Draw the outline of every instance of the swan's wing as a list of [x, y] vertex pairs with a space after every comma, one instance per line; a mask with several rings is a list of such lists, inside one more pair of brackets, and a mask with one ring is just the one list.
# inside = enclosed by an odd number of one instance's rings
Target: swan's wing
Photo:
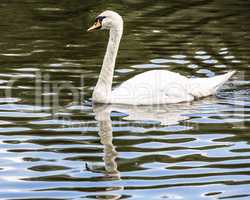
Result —
[[136, 105], [141, 104], [155, 104], [176, 103], [186, 101], [190, 101], [194, 98], [189, 92], [190, 88], [189, 87], [189, 79], [177, 73], [172, 72], [165, 70], [153, 70], [138, 75], [128, 80], [123, 83], [118, 87], [112, 91], [112, 103], [132, 104]]

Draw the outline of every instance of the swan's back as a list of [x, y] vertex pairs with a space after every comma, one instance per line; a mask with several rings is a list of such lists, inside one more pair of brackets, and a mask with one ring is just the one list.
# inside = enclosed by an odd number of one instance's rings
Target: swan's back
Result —
[[132, 78], [126, 81], [112, 91], [112, 103], [134, 104], [135, 105], [142, 104], [140, 105], [153, 104], [177, 103], [179, 102], [192, 100], [193, 98], [188, 92], [188, 87], [189, 79], [177, 73], [172, 72], [165, 70], [152, 70], [135, 76]]
[[111, 103], [130, 104], [137, 105], [160, 104], [178, 103], [183, 102], [191, 101], [197, 98], [203, 97], [215, 94], [218, 89], [235, 73], [235, 71], [229, 72], [226, 74], [217, 76], [210, 78], [192, 78], [190, 79], [177, 73], [165, 70], [153, 70], [135, 76], [121, 84], [121, 85], [112, 91]]

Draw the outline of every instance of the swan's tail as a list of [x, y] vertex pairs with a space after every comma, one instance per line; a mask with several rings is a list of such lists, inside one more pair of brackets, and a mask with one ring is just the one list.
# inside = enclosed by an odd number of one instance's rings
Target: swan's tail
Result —
[[192, 94], [196, 97], [203, 97], [215, 94], [219, 88], [233, 76], [236, 72], [237, 71], [233, 70], [226, 73], [226, 74], [214, 76], [215, 77], [205, 78], [197, 78], [191, 79], [194, 86]]
[[236, 70], [233, 70], [226, 73], [227, 74], [220, 75], [210, 78], [212, 82], [212, 85], [211, 85], [215, 93], [225, 82], [227, 82], [236, 72]]

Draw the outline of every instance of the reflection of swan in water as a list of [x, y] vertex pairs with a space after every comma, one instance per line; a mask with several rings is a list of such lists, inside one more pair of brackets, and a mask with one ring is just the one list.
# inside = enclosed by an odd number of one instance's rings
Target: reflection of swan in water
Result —
[[189, 102], [176, 104], [161, 105], [151, 106], [144, 106], [122, 105], [112, 105], [102, 104], [94, 105], [93, 109], [96, 115], [97, 120], [100, 122], [101, 117], [103, 119], [109, 115], [110, 115], [112, 111], [118, 112], [126, 114], [126, 117], [122, 118], [125, 120], [132, 121], [153, 121], [158, 122], [162, 125], [176, 125], [184, 121], [190, 119], [189, 114], [199, 112], [199, 107], [203, 105], [213, 104], [219, 102], [219, 100], [211, 97], [212, 98], [207, 98], [203, 100], [193, 102]]
[[87, 30], [90, 31], [100, 29], [109, 29], [110, 37], [100, 74], [98, 81], [93, 93], [93, 101], [97, 103], [127, 104], [134, 105], [144, 105], [167, 104], [185, 102], [190, 102], [198, 98], [209, 96], [215, 94], [218, 89], [236, 72], [232, 71], [225, 74], [207, 78], [188, 78], [177, 73], [166, 70], [154, 70], [145, 72], [135, 76], [124, 82], [118, 87], [112, 90], [113, 73], [114, 73], [115, 64], [120, 42], [123, 32], [123, 19], [118, 13], [111, 11], [105, 11], [96, 17], [95, 24]]
[[88, 170], [96, 172], [101, 172], [112, 178], [118, 178], [120, 177], [120, 173], [117, 168], [117, 164], [115, 160], [117, 155], [117, 153], [113, 144], [113, 140], [112, 123], [109, 110], [101, 109], [94, 109], [95, 115], [96, 115], [95, 119], [98, 121], [98, 125], [99, 131], [98, 133], [100, 137], [101, 144], [103, 144], [104, 148], [104, 155], [105, 171], [97, 170], [89, 168], [88, 164], [87, 166], [86, 166]]
[[90, 171], [99, 172], [105, 173], [108, 177], [113, 178], [120, 178], [120, 173], [117, 168], [117, 164], [115, 160], [117, 155], [115, 148], [112, 142], [113, 138], [112, 127], [111, 113], [114, 111], [126, 114], [127, 116], [123, 118], [123, 120], [144, 121], [153, 121], [158, 122], [162, 125], [175, 125], [190, 118], [189, 115], [190, 114], [198, 112], [200, 113], [200, 106], [218, 103], [218, 99], [212, 98], [202, 100], [190, 103], [174, 104], [169, 105], [147, 106], [118, 105], [98, 104], [93, 104], [93, 110], [95, 114], [95, 119], [98, 121], [99, 129], [98, 135], [99, 134], [101, 142], [104, 146], [104, 154], [105, 172], [98, 169], [91, 169], [88, 165], [86, 166]]
[[[198, 111], [200, 106], [209, 104], [213, 104], [219, 101], [215, 99], [205, 99], [207, 100], [194, 102], [191, 104], [185, 104], [185, 106], [180, 105], [156, 106], [139, 106], [117, 105], [104, 105], [106, 104], [93, 105], [93, 110], [95, 114], [95, 118], [98, 122], [99, 126], [99, 135], [102, 143], [104, 147], [104, 158], [105, 170], [98, 170], [93, 164], [90, 168], [87, 164], [86, 166], [89, 171], [106, 174], [106, 178], [111, 178], [117, 180], [121, 180], [120, 173], [117, 167], [116, 159], [117, 153], [114, 146], [112, 141], [113, 139], [112, 127], [111, 112], [114, 111], [125, 113], [129, 116], [122, 119], [133, 120], [148, 120], [159, 121], [163, 125], [177, 124], [182, 121], [190, 118], [182, 114], [190, 114]], [[124, 186], [114, 185], [115, 186], [110, 186], [105, 194], [105, 199], [113, 200], [120, 199], [122, 195], [115, 193], [118, 191], [124, 190]], [[112, 195], [112, 191], [114, 192]]]
[[[118, 169], [117, 170], [117, 165], [116, 161], [117, 153], [113, 144], [113, 137], [112, 126], [111, 115], [110, 110], [106, 109], [103, 107], [95, 107], [94, 105], [95, 118], [98, 122], [99, 127], [99, 131], [98, 133], [100, 137], [101, 143], [103, 144], [104, 148], [104, 154], [103, 158], [105, 166], [105, 170], [95, 169], [96, 168], [93, 164], [90, 168], [87, 163], [86, 166], [87, 170], [94, 172], [106, 174], [106, 178], [116, 179], [114, 180], [120, 180], [120, 173]], [[107, 190], [108, 194], [105, 194], [105, 199], [114, 200], [120, 199], [122, 195], [118, 194], [113, 194], [110, 192], [115, 191], [124, 190], [124, 186], [119, 186], [115, 185], [107, 188], [109, 189]]]

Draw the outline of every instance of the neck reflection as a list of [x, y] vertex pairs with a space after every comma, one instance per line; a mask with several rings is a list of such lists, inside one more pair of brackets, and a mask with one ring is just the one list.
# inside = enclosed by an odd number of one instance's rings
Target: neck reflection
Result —
[[102, 106], [93, 106], [94, 114], [95, 112], [95, 117], [98, 122], [98, 126], [99, 130], [98, 134], [100, 137], [101, 144], [103, 144], [104, 148], [104, 156], [103, 158], [105, 166], [105, 172], [104, 172], [107, 176], [120, 179], [120, 173], [117, 167], [116, 159], [118, 154], [113, 143], [112, 120], [111, 122], [111, 111], [109, 107], [104, 105]]

